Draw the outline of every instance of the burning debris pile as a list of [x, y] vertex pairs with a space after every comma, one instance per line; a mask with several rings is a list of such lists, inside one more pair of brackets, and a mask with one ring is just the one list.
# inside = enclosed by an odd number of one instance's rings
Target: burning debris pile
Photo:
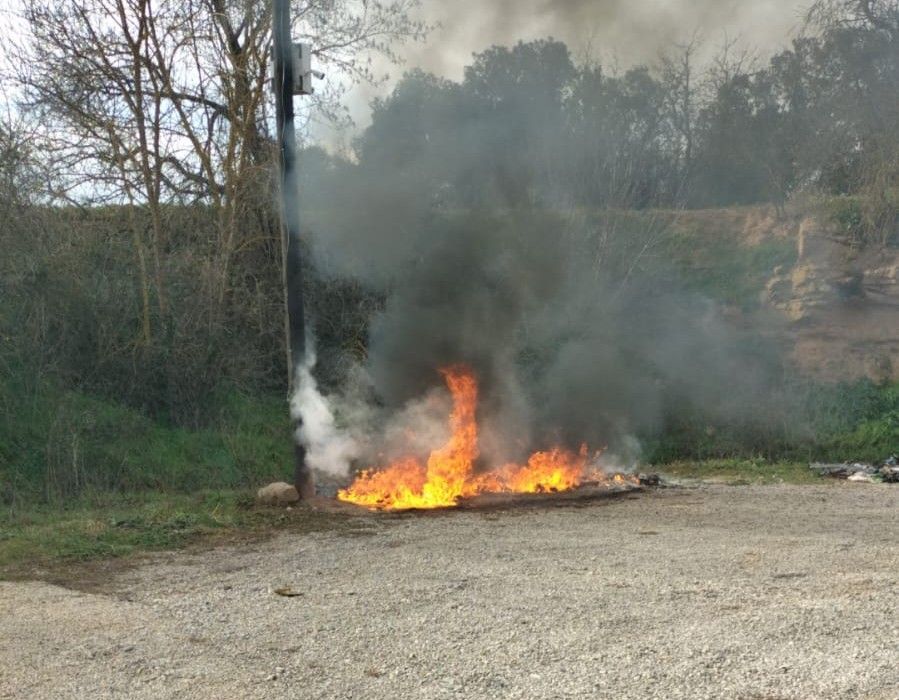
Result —
[[609, 476], [596, 465], [598, 454], [591, 456], [585, 444], [578, 452], [559, 447], [532, 454], [525, 464], [507, 464], [495, 469], [478, 473], [475, 468], [479, 457], [477, 413], [478, 397], [478, 382], [472, 370], [464, 366], [454, 366], [441, 370], [453, 400], [453, 409], [450, 417], [451, 437], [445, 445], [431, 452], [426, 463], [413, 457], [398, 460], [383, 469], [365, 471], [347, 488], [338, 493], [339, 500], [378, 510], [428, 509], [454, 507], [462, 500], [485, 494], [509, 493], [524, 494], [556, 493], [572, 490], [587, 484], [638, 485], [637, 479], [619, 474]]
[[879, 482], [895, 484], [899, 482], [899, 458], [894, 454], [880, 466], [866, 463], [852, 463], [832, 464], [814, 463], [810, 465], [810, 469], [822, 476], [839, 479], [844, 479], [849, 481], [875, 483]]

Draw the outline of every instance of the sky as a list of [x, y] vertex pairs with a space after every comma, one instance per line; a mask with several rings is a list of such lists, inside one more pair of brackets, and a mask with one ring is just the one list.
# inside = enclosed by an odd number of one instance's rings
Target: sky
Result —
[[[425, 42], [405, 47], [400, 52], [404, 63], [400, 66], [376, 64], [378, 72], [390, 78], [378, 87], [359, 86], [348, 95], [348, 105], [357, 127], [365, 127], [369, 118], [369, 104], [372, 99], [389, 91], [405, 70], [418, 67], [455, 80], [460, 78], [472, 55], [494, 44], [512, 44], [520, 40], [553, 37], [567, 42], [577, 59], [589, 54], [591, 59], [623, 69], [638, 63], [652, 63], [663, 48], [696, 35], [700, 37], [707, 57], [727, 38], [734, 39], [763, 58], [787, 43], [801, 28], [803, 15], [811, 0], [452, 0], [422, 0], [419, 12], [422, 19], [438, 25]], [[5, 36], [20, 30], [8, 15], [18, 7], [19, 0], [0, 0], [0, 31]], [[335, 138], [333, 134], [322, 134], [327, 139]]]
[[[23, 31], [22, 23], [15, 18], [11, 13], [17, 7], [17, 0], [0, 0], [0, 36], [5, 37], [15, 36]], [[9, 116], [13, 111], [13, 97], [6, 86], [0, 83], [0, 118]], [[0, 50], [0, 74], [7, 68], [6, 59], [4, 53]]]

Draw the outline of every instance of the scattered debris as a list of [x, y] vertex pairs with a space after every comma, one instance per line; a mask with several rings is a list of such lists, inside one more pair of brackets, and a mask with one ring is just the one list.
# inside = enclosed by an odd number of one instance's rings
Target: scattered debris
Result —
[[889, 483], [899, 483], [899, 457], [892, 455], [885, 463], [880, 470], [880, 474], [884, 482]]
[[800, 579], [808, 577], [808, 574], [804, 572], [788, 572], [784, 573], [777, 573], [772, 576], [773, 579], [778, 580], [791, 580]]
[[822, 476], [862, 483], [899, 483], [899, 458], [893, 455], [880, 466], [861, 462], [852, 463], [832, 464], [816, 463], [810, 464], [810, 469]]
[[304, 592], [298, 591], [289, 586], [285, 586], [287, 587], [282, 587], [273, 589], [272, 592], [278, 596], [287, 597], [299, 597], [304, 595]]
[[816, 472], [820, 475], [840, 479], [846, 479], [858, 473], [873, 474], [877, 469], [872, 465], [860, 463], [825, 464], [821, 463], [812, 463], [809, 468]]
[[258, 490], [256, 500], [260, 505], [273, 506], [286, 506], [298, 502], [300, 498], [298, 491], [294, 486], [283, 482], [275, 482]]

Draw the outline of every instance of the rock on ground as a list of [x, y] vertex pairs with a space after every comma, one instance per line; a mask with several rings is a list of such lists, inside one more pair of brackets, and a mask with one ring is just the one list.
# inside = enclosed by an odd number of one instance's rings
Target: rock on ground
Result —
[[286, 506], [296, 503], [301, 499], [295, 486], [282, 482], [277, 482], [269, 485], [258, 490], [257, 495], [257, 502], [262, 505], [273, 506]]
[[[899, 696], [899, 590], [899, 490], [886, 484], [860, 488], [834, 483], [820, 486], [716, 487], [663, 491], [576, 507], [363, 518], [362, 524], [313, 535], [284, 535], [260, 545], [166, 555], [120, 575], [104, 593], [85, 593], [41, 583], [0, 583], [0, 698], [178, 698], [321, 698], [523, 698], [896, 700]], [[272, 591], [286, 586], [304, 595], [283, 598]]]

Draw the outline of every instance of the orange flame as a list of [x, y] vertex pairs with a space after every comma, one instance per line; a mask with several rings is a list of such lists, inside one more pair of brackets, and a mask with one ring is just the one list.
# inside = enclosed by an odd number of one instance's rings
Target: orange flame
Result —
[[525, 465], [510, 464], [480, 475], [474, 473], [474, 463], [479, 455], [476, 415], [478, 399], [478, 383], [471, 369], [462, 365], [440, 370], [452, 395], [453, 408], [450, 418], [451, 437], [445, 445], [431, 453], [425, 465], [411, 457], [396, 462], [383, 469], [362, 472], [348, 488], [337, 493], [340, 500], [379, 510], [429, 509], [456, 506], [461, 499], [485, 493], [542, 493], [563, 491], [576, 488], [587, 480], [605, 480], [603, 473], [587, 471], [588, 453], [585, 445], [576, 453], [560, 448], [533, 454]]

